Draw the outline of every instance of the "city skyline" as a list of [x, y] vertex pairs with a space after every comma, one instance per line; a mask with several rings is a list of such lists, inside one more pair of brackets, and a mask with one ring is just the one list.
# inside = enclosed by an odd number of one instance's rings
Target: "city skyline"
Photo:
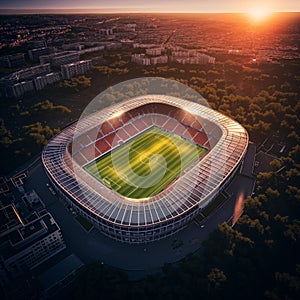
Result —
[[153, 0], [150, 6], [149, 2], [144, 1], [130, 0], [125, 2], [120, 0], [116, 0], [112, 3], [111, 1], [105, 0], [98, 1], [94, 0], [87, 0], [83, 5], [81, 0], [66, 0], [62, 1], [56, 0], [52, 1], [46, 0], [42, 2], [35, 0], [28, 0], [24, 1], [18, 0], [13, 0], [8, 2], [2, 0], [0, 3], [0, 9], [27, 10], [45, 10], [49, 9], [57, 11], [66, 10], [75, 10], [87, 13], [96, 12], [164, 12], [207, 13], [213, 13], [242, 12], [246, 13], [254, 9], [259, 10], [266, 10], [270, 12], [284, 12], [289, 11], [293, 12], [300, 11], [300, 5], [299, 1], [293, 0], [283, 1], [279, 0], [271, 1], [245, 1], [241, 2], [236, 0], [222, 1], [218, 0], [204, 1], [188, 0], [183, 3], [177, 0], [167, 1], [163, 1]]

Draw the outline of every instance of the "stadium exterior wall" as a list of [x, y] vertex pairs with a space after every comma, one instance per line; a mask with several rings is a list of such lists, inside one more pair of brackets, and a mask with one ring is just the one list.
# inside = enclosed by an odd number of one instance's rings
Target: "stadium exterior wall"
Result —
[[[211, 189], [205, 198], [205, 204], [199, 202], [198, 204], [191, 207], [185, 211], [171, 218], [157, 222], [153, 224], [136, 225], [130, 224], [118, 224], [106, 219], [100, 215], [95, 213], [72, 196], [55, 175], [55, 172], [51, 169], [51, 165], [49, 162], [48, 153], [49, 151], [46, 146], [42, 156], [43, 163], [47, 174], [50, 181], [59, 194], [60, 199], [64, 201], [74, 208], [76, 212], [88, 219], [90, 222], [104, 234], [109, 237], [118, 241], [133, 244], [142, 243], [146, 243], [162, 239], [173, 234], [182, 229], [200, 213], [208, 204], [212, 202], [217, 195], [221, 192], [232, 179], [238, 170], [243, 160], [248, 144], [248, 133], [238, 124], [243, 131], [244, 139], [243, 149], [241, 150], [234, 166], [231, 170], [215, 189]], [[155, 94], [152, 101], [160, 101]], [[166, 97], [171, 99], [172, 103], [177, 99], [173, 97]], [[185, 103], [183, 104], [188, 104], [188, 101], [179, 99]], [[59, 134], [49, 142], [51, 147], [51, 141], [55, 140]], [[226, 120], [230, 120], [236, 124], [236, 122], [226, 117]], [[59, 151], [67, 151], [65, 149]]]
[[[58, 194], [61, 201], [69, 206], [92, 223], [95, 227], [101, 231], [104, 235], [117, 241], [133, 244], [144, 244], [162, 239], [172, 235], [181, 230], [185, 227], [200, 213], [203, 208], [195, 207], [195, 209], [186, 213], [186, 215], [178, 217], [163, 224], [156, 225], [138, 228], [127, 226], [120, 226], [109, 223], [93, 214], [80, 205], [60, 189], [52, 179], [52, 177], [47, 173], [50, 182]], [[239, 169], [242, 163], [242, 161], [233, 172], [226, 182], [221, 187], [221, 188], [214, 193], [207, 203], [211, 203], [226, 187], [231, 181]]]

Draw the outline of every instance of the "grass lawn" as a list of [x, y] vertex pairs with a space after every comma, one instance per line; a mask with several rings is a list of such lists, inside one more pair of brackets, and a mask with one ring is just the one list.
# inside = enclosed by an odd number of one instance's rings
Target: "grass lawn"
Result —
[[147, 198], [157, 194], [173, 181], [188, 167], [199, 159], [207, 150], [180, 136], [155, 126], [152, 127], [134, 137], [128, 141], [83, 167], [86, 171], [110, 188], [116, 191], [120, 194], [128, 198], [135, 199]]

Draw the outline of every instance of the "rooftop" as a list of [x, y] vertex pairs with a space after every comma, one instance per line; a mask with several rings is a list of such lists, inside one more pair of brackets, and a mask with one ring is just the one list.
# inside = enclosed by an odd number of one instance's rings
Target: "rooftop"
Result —
[[39, 240], [52, 233], [59, 229], [57, 224], [49, 213], [48, 213], [43, 216], [25, 225], [21, 223], [17, 224], [13, 230], [7, 230], [1, 234], [0, 239], [0, 251], [3, 258], [7, 259], [13, 256], [17, 253], [22, 251]]

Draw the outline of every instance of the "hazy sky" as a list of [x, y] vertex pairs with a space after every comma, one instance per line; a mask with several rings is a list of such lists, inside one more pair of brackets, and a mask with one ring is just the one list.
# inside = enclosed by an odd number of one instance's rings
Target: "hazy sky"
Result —
[[88, 9], [94, 8], [107, 10], [123, 11], [124, 9], [130, 11], [159, 11], [166, 12], [170, 11], [187, 12], [232, 12], [241, 11], [246, 12], [254, 6], [258, 6], [262, 5], [273, 11], [300, 11], [300, 0], [265, 0], [261, 1], [255, 0], [187, 0], [106, 0], [0, 0], [0, 8], [14, 8], [18, 9], [22, 8], [29, 9], [58, 9], [62, 8], [73, 9], [83, 8]]

